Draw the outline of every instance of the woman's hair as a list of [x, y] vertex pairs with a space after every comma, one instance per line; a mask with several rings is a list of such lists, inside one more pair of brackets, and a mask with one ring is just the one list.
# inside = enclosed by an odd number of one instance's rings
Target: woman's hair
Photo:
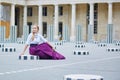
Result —
[[35, 24], [36, 25], [34, 25], [31, 27], [36, 26], [39, 32], [39, 26]]
[[38, 30], [39, 32], [39, 27], [40, 26], [36, 25]]

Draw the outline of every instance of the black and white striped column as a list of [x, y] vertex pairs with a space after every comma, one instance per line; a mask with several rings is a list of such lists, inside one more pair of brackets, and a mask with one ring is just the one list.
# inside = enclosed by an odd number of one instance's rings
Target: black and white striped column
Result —
[[17, 40], [17, 26], [11, 26], [10, 29], [10, 42], [16, 42]]
[[54, 36], [53, 38], [54, 32], [54, 28], [51, 24], [49, 27], [48, 25], [47, 32], [48, 37], [47, 37], [49, 41], [54, 41]]
[[79, 24], [76, 28], [76, 40], [77, 42], [82, 41], [82, 29], [80, 25]]
[[5, 41], [5, 37], [6, 33], [5, 35], [6, 28], [2, 26], [0, 26], [0, 42], [4, 42]]
[[69, 41], [69, 30], [68, 26], [64, 26], [63, 29], [63, 40], [68, 41]]
[[24, 41], [26, 41], [29, 34], [29, 28], [26, 24], [26, 26], [23, 26], [23, 35]]

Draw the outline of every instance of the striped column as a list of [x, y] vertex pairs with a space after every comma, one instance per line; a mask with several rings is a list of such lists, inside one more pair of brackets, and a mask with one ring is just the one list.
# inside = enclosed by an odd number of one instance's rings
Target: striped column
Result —
[[107, 33], [107, 43], [112, 43], [113, 39], [113, 29], [112, 16], [112, 3], [108, 3], [108, 20]]
[[24, 6], [24, 11], [23, 16], [24, 14], [23, 21], [23, 37], [24, 41], [26, 41], [29, 34], [29, 27], [27, 25], [27, 5]]
[[16, 42], [17, 38], [17, 26], [11, 26], [10, 29], [10, 42], [14, 42], [12, 43]]
[[64, 26], [63, 29], [63, 40], [68, 41], [69, 41], [69, 30], [68, 26]]
[[108, 24], [107, 29], [107, 43], [112, 43], [113, 39], [113, 24]]
[[81, 41], [82, 39], [82, 33], [81, 30], [82, 32], [81, 27], [79, 24], [76, 28], [76, 41]]
[[24, 41], [26, 41], [29, 34], [29, 27], [27, 26], [23, 26], [23, 35]]
[[54, 39], [53, 34], [54, 36], [54, 29], [52, 25], [50, 25], [49, 27], [48, 25], [47, 31], [48, 39], [49, 41], [53, 41]]
[[5, 37], [6, 33], [5, 35], [6, 28], [2, 26], [0, 26], [0, 42], [4, 42], [5, 41]]
[[3, 10], [4, 8], [2, 4], [0, 4], [0, 42], [4, 42], [5, 36], [5, 27], [2, 26], [4, 25], [1, 25], [1, 21], [4, 20], [4, 11]]

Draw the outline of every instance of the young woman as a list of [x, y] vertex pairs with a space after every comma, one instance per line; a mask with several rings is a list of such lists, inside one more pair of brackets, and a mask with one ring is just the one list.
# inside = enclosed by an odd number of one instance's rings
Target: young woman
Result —
[[25, 52], [28, 46], [30, 46], [29, 49], [29, 53], [32, 55], [36, 55], [40, 57], [42, 59], [52, 59], [56, 60], [61, 59], [65, 59], [65, 57], [54, 50], [52, 46], [49, 44], [45, 38], [43, 38], [43, 36], [38, 33], [39, 31], [39, 27], [36, 25], [35, 24], [32, 28], [32, 33], [30, 33], [27, 39], [26, 44], [23, 51], [20, 55], [24, 55]]

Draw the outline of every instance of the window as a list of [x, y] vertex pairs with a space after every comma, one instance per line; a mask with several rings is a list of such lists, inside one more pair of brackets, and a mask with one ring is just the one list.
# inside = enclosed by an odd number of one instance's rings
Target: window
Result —
[[62, 16], [63, 14], [63, 7], [61, 6], [59, 6], [59, 16]]
[[27, 10], [27, 16], [32, 16], [32, 7], [28, 7]]
[[43, 16], [47, 16], [47, 7], [43, 7], [43, 11], [42, 9], [43, 13], [42, 12]]

